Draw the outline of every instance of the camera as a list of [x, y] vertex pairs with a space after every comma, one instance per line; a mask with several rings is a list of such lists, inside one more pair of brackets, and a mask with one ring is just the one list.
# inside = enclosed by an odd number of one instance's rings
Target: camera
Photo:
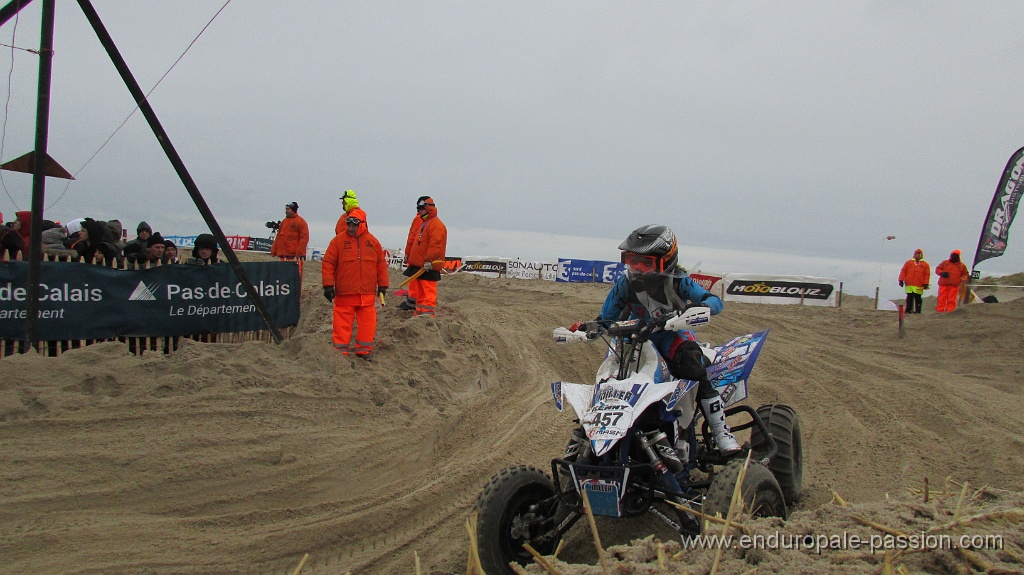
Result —
[[270, 229], [275, 231], [279, 230], [280, 226], [280, 221], [269, 221], [265, 223], [265, 226]]

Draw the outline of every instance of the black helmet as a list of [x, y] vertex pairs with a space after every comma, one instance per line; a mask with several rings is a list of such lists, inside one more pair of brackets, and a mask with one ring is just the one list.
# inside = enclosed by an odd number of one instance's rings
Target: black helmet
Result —
[[636, 229], [619, 245], [618, 249], [623, 250], [621, 262], [626, 265], [627, 273], [630, 278], [646, 275], [668, 275], [673, 276], [679, 274], [678, 261], [678, 250], [676, 236], [666, 225], [646, 225]]

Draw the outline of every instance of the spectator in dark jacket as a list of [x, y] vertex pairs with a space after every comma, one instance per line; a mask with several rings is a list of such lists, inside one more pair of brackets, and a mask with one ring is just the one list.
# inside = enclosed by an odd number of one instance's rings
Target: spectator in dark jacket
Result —
[[165, 248], [164, 241], [160, 233], [153, 233], [147, 241], [147, 248], [144, 252], [137, 254], [131, 254], [126, 256], [127, 262], [135, 264], [143, 268], [155, 265], [161, 265]]
[[[127, 256], [142, 254], [148, 250], [148, 242], [153, 232], [151, 227], [147, 222], [143, 221], [137, 225], [137, 237], [125, 244], [123, 251], [124, 255], [130, 262], [134, 259]], [[139, 259], [136, 256], [134, 260]]]
[[198, 266], [216, 264], [217, 260], [218, 249], [216, 240], [212, 234], [201, 234], [196, 238], [192, 252], [192, 256], [185, 263], [189, 265], [196, 265]]
[[162, 258], [162, 262], [164, 265], [171, 264], [176, 264], [180, 263], [178, 256], [179, 256], [176, 244], [171, 240], [164, 240], [164, 249]]
[[110, 234], [106, 222], [101, 222], [86, 218], [82, 223], [80, 239], [74, 248], [86, 263], [101, 263], [107, 266], [111, 266], [117, 255], [117, 249], [110, 240]]
[[18, 230], [21, 225], [20, 220], [15, 220], [0, 227], [0, 259], [9, 260], [17, 260], [25, 249], [25, 244]]

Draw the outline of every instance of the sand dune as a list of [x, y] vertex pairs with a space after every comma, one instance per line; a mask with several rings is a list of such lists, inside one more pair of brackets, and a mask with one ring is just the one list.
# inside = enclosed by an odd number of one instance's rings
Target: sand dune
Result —
[[[286, 573], [308, 552], [305, 574], [411, 574], [413, 550], [422, 558], [425, 573], [464, 573], [467, 544], [463, 524], [479, 489], [502, 467], [519, 462], [544, 468], [561, 452], [573, 423], [550, 405], [549, 382], [559, 379], [589, 383], [603, 351], [599, 345], [563, 347], [550, 342], [551, 328], [596, 315], [608, 286], [450, 276], [441, 283], [438, 318], [412, 318], [391, 306], [381, 315], [375, 359], [369, 364], [339, 356], [330, 345], [330, 305], [320, 296], [318, 263], [306, 265], [302, 320], [294, 337], [282, 344], [186, 344], [175, 354], [132, 357], [124, 344], [100, 344], [52, 358], [23, 355], [0, 360], [0, 524], [0, 555], [4, 573]], [[712, 343], [768, 327], [772, 332], [751, 379], [749, 404], [786, 403], [798, 410], [804, 435], [805, 491], [795, 520], [810, 522], [830, 509], [834, 491], [853, 503], [881, 505], [927, 478], [940, 486], [946, 477], [1007, 491], [1003, 501], [1018, 501], [1024, 486], [1023, 299], [992, 305], [974, 305], [948, 315], [927, 312], [908, 318], [904, 337], [898, 337], [895, 314], [871, 311], [869, 298], [844, 297], [842, 308], [731, 304], [699, 335]], [[571, 534], [566, 560], [594, 563], [596, 558], [582, 523]], [[611, 545], [655, 530], [641, 520], [624, 526], [601, 523]]]

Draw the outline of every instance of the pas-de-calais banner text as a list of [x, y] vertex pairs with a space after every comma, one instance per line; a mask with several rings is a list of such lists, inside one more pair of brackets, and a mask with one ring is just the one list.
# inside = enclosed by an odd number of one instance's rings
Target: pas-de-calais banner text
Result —
[[[118, 270], [89, 264], [42, 261], [39, 298], [38, 338], [42, 340], [67, 340], [141, 336], [177, 336], [201, 333], [226, 333], [263, 330], [267, 328], [243, 286], [228, 263], [207, 266], [169, 265], [143, 270]], [[293, 262], [249, 262], [241, 265], [259, 293], [271, 317], [279, 328], [298, 324], [300, 294], [298, 268]], [[28, 294], [28, 261], [0, 262], [0, 339], [26, 339], [26, 314]]]
[[1015, 216], [1022, 192], [1021, 182], [1024, 169], [1024, 146], [1011, 156], [1004, 170], [996, 190], [983, 226], [972, 269], [982, 261], [1003, 255], [1007, 245], [1009, 228]]

